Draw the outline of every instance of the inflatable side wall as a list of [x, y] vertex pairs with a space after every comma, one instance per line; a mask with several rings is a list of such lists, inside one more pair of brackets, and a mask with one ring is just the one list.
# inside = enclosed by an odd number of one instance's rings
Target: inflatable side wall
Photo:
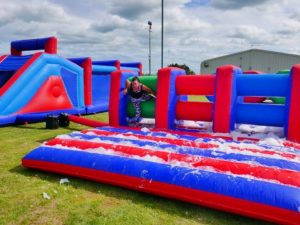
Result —
[[108, 111], [110, 88], [111, 76], [110, 78], [111, 73], [120, 69], [120, 61], [118, 60], [111, 60], [107, 61], [92, 61], [92, 99], [93, 104], [89, 107], [87, 109], [87, 113], [92, 113]]
[[127, 63], [121, 63], [120, 65], [120, 69], [123, 70], [129, 70], [137, 72], [140, 77], [142, 74], [142, 64], [139, 62], [129, 62]]
[[69, 58], [70, 61], [82, 67], [83, 68], [84, 80], [84, 98], [85, 106], [88, 106], [92, 105], [92, 91], [91, 87], [92, 69], [92, 62], [91, 58], [87, 57], [83, 58]]

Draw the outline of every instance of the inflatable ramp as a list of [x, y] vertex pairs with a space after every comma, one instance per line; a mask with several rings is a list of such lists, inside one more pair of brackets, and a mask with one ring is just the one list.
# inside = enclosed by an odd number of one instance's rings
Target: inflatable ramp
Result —
[[181, 200], [234, 213], [288, 225], [294, 225], [299, 224], [300, 220], [299, 208], [300, 204], [300, 153], [298, 149], [286, 146], [271, 146], [250, 142], [239, 143], [227, 137], [226, 140], [212, 134], [198, 133], [190, 133], [177, 131], [171, 132], [154, 131], [145, 128], [141, 129], [103, 127], [95, 129], [91, 129], [60, 136], [48, 141], [25, 156], [22, 161], [23, 166], [36, 169], [74, 176], [115, 185], [167, 197]]

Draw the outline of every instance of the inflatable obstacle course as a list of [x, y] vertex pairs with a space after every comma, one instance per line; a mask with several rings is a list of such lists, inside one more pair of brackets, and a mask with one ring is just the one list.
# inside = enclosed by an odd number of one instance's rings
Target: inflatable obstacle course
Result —
[[[123, 93], [127, 79], [132, 78], [132, 73], [117, 70], [111, 73], [109, 113], [109, 127], [96, 121], [84, 120], [84, 124], [97, 128], [60, 136], [46, 142], [26, 155], [21, 162], [26, 167], [75, 176], [181, 200], [221, 210], [281, 224], [292, 225], [299, 224], [300, 188], [300, 112], [298, 101], [300, 97], [300, 65], [295, 65], [290, 74], [260, 74], [246, 75], [238, 68], [231, 65], [218, 67], [216, 74], [188, 76], [183, 70], [176, 68], [164, 68], [159, 70], [157, 77], [155, 111], [155, 129], [151, 130], [146, 128], [138, 129], [128, 128], [126, 120], [129, 99]], [[229, 134], [237, 124], [248, 124], [280, 127], [284, 129], [287, 140], [277, 140], [276, 145], [260, 141], [251, 137], [233, 136]], [[176, 127], [176, 120], [208, 121], [212, 123], [211, 133], [190, 131]], [[251, 96], [279, 96], [288, 98], [285, 105], [246, 103], [237, 99]], [[186, 101], [181, 97], [187, 95], [214, 96], [214, 102], [200, 102]], [[73, 117], [72, 121], [83, 122], [80, 118]]]

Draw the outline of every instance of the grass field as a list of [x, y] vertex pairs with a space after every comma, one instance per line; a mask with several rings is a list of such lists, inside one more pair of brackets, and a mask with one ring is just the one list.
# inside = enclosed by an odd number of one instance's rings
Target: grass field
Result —
[[[194, 205], [178, 201], [170, 200], [117, 187], [93, 182], [71, 177], [68, 177], [71, 183], [60, 184], [59, 182], [64, 176], [26, 169], [21, 166], [21, 160], [24, 155], [34, 148], [38, 146], [44, 141], [54, 137], [60, 134], [69, 133], [75, 130], [80, 130], [86, 127], [73, 124], [67, 129], [62, 128], [55, 130], [47, 130], [44, 123], [32, 124], [0, 128], [0, 224], [109, 224], [113, 225], [118, 224], [138, 225], [145, 224], [182, 224], [189, 225], [196, 224], [227, 225], [262, 225], [267, 223], [254, 220]], [[103, 121], [107, 121], [107, 114], [101, 114], [91, 117]], [[43, 198], [44, 191], [50, 196], [50, 199]]]

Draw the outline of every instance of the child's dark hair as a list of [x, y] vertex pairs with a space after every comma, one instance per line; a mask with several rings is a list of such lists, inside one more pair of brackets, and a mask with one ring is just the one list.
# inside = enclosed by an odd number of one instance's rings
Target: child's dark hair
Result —
[[140, 84], [140, 79], [136, 76], [132, 78], [131, 82], [138, 81]]

